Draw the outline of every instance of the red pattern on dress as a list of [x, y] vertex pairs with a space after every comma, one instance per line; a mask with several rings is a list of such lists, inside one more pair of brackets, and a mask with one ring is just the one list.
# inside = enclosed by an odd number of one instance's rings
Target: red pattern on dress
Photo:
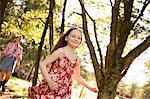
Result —
[[48, 84], [46, 80], [45, 79], [43, 80], [42, 81], [39, 85], [40, 86], [33, 86], [29, 88], [28, 93], [29, 99], [71, 99], [72, 84], [72, 80], [71, 75], [73, 74], [73, 70], [76, 65], [77, 58], [76, 61], [74, 63], [70, 61], [68, 57], [64, 56], [61, 58], [59, 58], [54, 62], [52, 67], [50, 68], [49, 72], [48, 72], [52, 80], [56, 82], [59, 86], [59, 89], [57, 90], [51, 90], [48, 86]]

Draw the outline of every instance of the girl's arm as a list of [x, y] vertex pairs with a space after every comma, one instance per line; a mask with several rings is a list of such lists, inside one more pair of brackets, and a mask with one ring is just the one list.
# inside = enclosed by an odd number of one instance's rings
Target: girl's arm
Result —
[[[40, 68], [43, 75], [46, 80], [47, 81], [50, 88], [56, 90], [58, 87], [58, 85], [53, 81], [52, 80], [50, 77], [50, 75], [49, 75], [46, 67], [49, 63], [50, 64], [60, 57], [62, 54], [62, 50], [60, 47], [59, 49], [55, 51], [45, 59], [41, 62], [40, 63]], [[50, 68], [51, 68], [51, 67], [50, 66]]]
[[73, 78], [74, 78], [81, 84], [85, 87], [92, 91], [97, 92], [99, 90], [97, 88], [93, 88], [87, 84], [83, 78], [81, 77], [80, 72], [80, 70], [81, 60], [78, 56], [77, 63], [74, 69]]

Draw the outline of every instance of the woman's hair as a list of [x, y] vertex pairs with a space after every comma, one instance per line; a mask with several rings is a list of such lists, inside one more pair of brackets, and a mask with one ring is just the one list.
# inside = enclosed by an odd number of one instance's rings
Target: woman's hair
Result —
[[63, 47], [67, 45], [67, 41], [65, 40], [66, 36], [67, 36], [71, 33], [70, 32], [77, 29], [78, 31], [78, 28], [70, 28], [59, 40], [55, 46], [52, 50], [51, 53], [52, 53], [59, 48]]
[[19, 38], [20, 38], [20, 41], [22, 39], [22, 35], [19, 35], [14, 38], [14, 42], [16, 42], [16, 39]]
[[20, 37], [20, 42], [23, 42], [21, 41], [25, 39], [25, 36], [23, 35], [17, 35], [14, 39], [14, 43], [18, 37], [19, 39]]

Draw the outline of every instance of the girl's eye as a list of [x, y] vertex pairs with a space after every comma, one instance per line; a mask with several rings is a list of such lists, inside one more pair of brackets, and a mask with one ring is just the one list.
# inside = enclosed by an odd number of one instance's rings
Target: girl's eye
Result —
[[81, 37], [78, 37], [79, 40], [81, 40]]
[[75, 35], [72, 35], [72, 37], [75, 37]]

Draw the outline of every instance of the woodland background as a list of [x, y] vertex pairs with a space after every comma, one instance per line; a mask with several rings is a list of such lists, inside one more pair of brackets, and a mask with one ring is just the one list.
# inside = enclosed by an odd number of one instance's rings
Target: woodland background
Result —
[[[12, 77], [7, 86], [8, 91], [6, 93], [2, 93], [0, 97], [23, 98], [27, 98], [27, 90], [29, 86], [33, 86], [40, 82], [42, 78], [42, 76], [39, 70], [39, 62], [44, 59], [58, 40], [69, 28], [73, 27], [77, 27], [83, 29], [83, 41], [80, 47], [77, 52], [82, 59], [81, 74], [90, 84], [99, 88], [99, 92], [96, 94], [91, 92], [77, 83], [75, 80], [73, 83], [73, 99], [93, 99], [93, 97], [99, 99], [111, 99], [116, 98], [122, 99], [126, 98], [139, 99], [150, 99], [150, 87], [149, 80], [141, 85], [135, 82], [131, 82], [130, 84], [127, 84], [124, 79], [130, 70], [133, 66], [133, 60], [135, 65], [143, 58], [144, 63], [140, 66], [146, 68], [147, 79], [149, 79], [150, 57], [146, 57], [150, 55], [150, 11], [149, 0], [0, 0], [0, 51], [4, 48], [8, 42], [13, 40], [15, 36], [20, 34], [25, 36], [25, 40], [22, 44], [24, 50], [23, 55], [23, 59], [21, 62], [21, 66], [17, 67], [14, 74], [12, 74], [16, 77]], [[18, 89], [21, 93], [16, 93]], [[140, 80], [144, 80], [144, 78]]]

